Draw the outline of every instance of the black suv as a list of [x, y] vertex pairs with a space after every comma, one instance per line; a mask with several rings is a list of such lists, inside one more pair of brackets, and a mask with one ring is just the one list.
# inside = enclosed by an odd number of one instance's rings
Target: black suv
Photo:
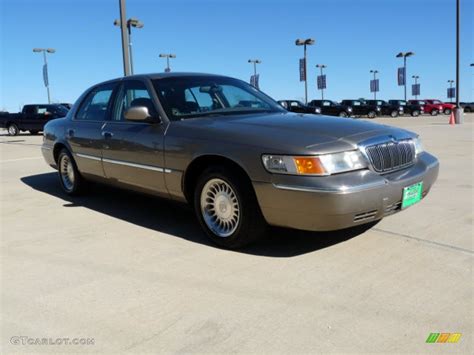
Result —
[[380, 111], [382, 115], [388, 115], [394, 118], [404, 114], [404, 110], [403, 106], [392, 104], [386, 101], [382, 100], [365, 100], [368, 104], [380, 107], [381, 109]]
[[292, 112], [299, 113], [319, 114], [321, 113], [321, 109], [317, 107], [312, 107], [308, 106], [297, 100], [279, 100], [278, 103], [287, 110]]
[[471, 112], [474, 112], [474, 104], [473, 102], [469, 103], [465, 102], [460, 102], [460, 106], [465, 110], [463, 111], [467, 113]]
[[325, 115], [345, 117], [348, 117], [352, 115], [352, 108], [343, 106], [336, 102], [329, 100], [312, 100], [308, 105], [314, 109], [319, 109], [321, 114]]
[[352, 114], [355, 116], [367, 116], [367, 117], [372, 119], [376, 117], [380, 113], [381, 109], [379, 106], [375, 105], [371, 105], [366, 102], [362, 100], [361, 100], [346, 99], [341, 101], [341, 105], [348, 107], [352, 107]]
[[411, 104], [404, 100], [389, 100], [388, 103], [395, 106], [404, 108], [403, 109], [405, 114], [409, 114], [414, 117], [416, 117], [424, 113], [424, 107], [420, 105], [416, 104]]

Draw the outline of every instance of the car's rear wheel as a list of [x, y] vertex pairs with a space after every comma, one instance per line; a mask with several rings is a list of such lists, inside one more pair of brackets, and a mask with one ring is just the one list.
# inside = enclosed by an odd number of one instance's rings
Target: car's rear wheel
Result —
[[397, 110], [393, 110], [390, 114], [391, 117], [394, 118], [398, 117], [399, 113]]
[[444, 108], [444, 114], [446, 115], [450, 115], [451, 113], [451, 109], [446, 108], [445, 110]]
[[13, 136], [15, 136], [19, 134], [19, 129], [17, 125], [12, 123], [7, 126], [8, 135]]
[[374, 119], [376, 116], [376, 112], [374, 111], [369, 111], [367, 116], [369, 117], [367, 118]]
[[432, 110], [431, 112], [431, 116], [437, 116], [438, 114], [438, 110]]
[[414, 111], [413, 111], [411, 115], [414, 117], [418, 117], [420, 115], [420, 111], [416, 110]]
[[345, 112], [343, 111], [339, 113], [339, 117], [348, 117], [348, 114]]
[[266, 224], [260, 210], [254, 191], [247, 177], [235, 169], [217, 166], [213, 166], [205, 170], [199, 178], [194, 193], [194, 208], [199, 221], [202, 227], [213, 242], [222, 247], [232, 249], [240, 248], [257, 240], [265, 233]]
[[84, 188], [85, 182], [78, 170], [75, 162], [70, 152], [66, 149], [62, 149], [59, 154], [57, 162], [59, 178], [61, 186], [66, 193], [70, 195], [77, 195], [81, 193]]

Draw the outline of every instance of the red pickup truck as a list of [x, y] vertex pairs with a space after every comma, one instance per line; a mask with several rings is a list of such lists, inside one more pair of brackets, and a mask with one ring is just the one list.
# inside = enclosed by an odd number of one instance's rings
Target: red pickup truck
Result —
[[447, 115], [451, 114], [451, 113], [455, 107], [455, 105], [450, 103], [445, 103], [439, 100], [435, 99], [425, 99], [425, 100], [428, 104], [442, 106], [442, 109], [439, 111]]
[[410, 105], [411, 104], [416, 104], [420, 105], [424, 107], [424, 112], [429, 114], [433, 116], [435, 116], [442, 112], [443, 108], [441, 104], [430, 104], [428, 101], [424, 100], [409, 100]]

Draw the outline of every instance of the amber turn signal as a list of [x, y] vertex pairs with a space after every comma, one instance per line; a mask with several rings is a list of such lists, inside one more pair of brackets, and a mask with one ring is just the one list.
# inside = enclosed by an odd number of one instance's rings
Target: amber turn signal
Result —
[[317, 157], [293, 157], [294, 160], [298, 174], [315, 174], [322, 175], [327, 173], [319, 158]]

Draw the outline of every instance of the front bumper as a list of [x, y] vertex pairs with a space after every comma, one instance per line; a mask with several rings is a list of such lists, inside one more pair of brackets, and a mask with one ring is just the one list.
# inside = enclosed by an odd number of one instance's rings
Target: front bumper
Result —
[[428, 153], [424, 152], [417, 157], [415, 164], [408, 168], [384, 175], [378, 174], [369, 170], [364, 170], [324, 177], [310, 177], [283, 175], [273, 175], [274, 182], [270, 183], [262, 182], [253, 182], [257, 197], [263, 214], [267, 222], [271, 225], [313, 231], [326, 231], [342, 229], [374, 221], [401, 210], [401, 203], [403, 188], [414, 184], [423, 181], [423, 190], [422, 197], [426, 196], [438, 176], [439, 166], [438, 160]]

